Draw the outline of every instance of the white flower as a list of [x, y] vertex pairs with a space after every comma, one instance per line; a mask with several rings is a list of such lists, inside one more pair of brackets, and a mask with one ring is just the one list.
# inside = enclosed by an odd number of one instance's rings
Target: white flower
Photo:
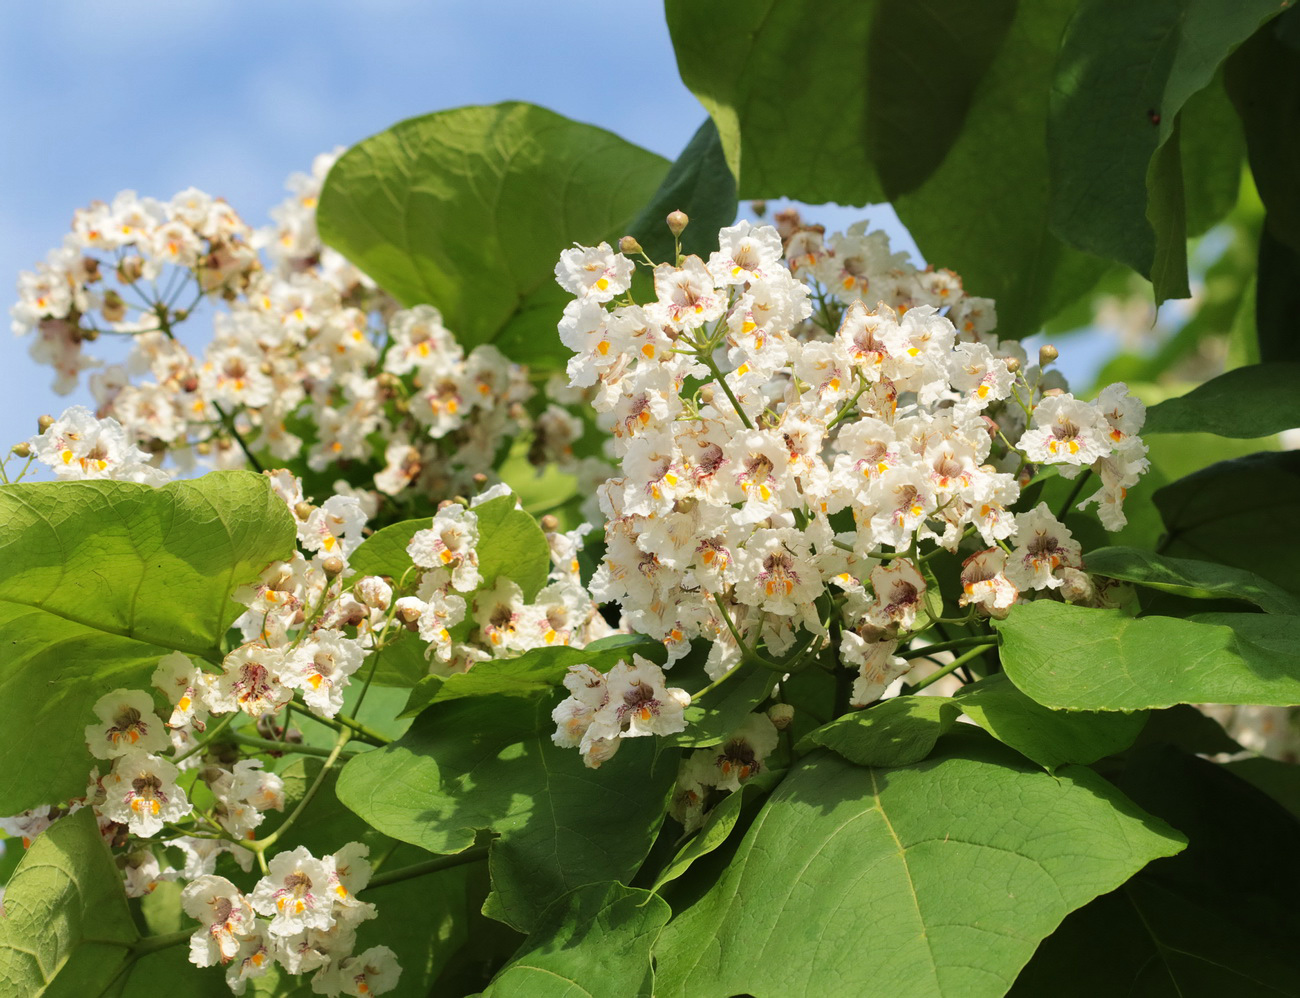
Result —
[[684, 690], [666, 687], [664, 675], [660, 667], [652, 662], [634, 654], [632, 663], [622, 662], [615, 665], [606, 676], [609, 700], [599, 713], [612, 712], [616, 718], [623, 737], [671, 734], [685, 729], [684, 708], [690, 705], [690, 696]]
[[907, 558], [898, 558], [873, 568], [869, 576], [876, 598], [866, 611], [866, 619], [873, 626], [880, 629], [895, 626], [902, 631], [908, 631], [914, 628], [917, 612], [922, 607], [927, 585], [921, 574]]
[[338, 965], [327, 972], [323, 970], [318, 977], [329, 977], [319, 988], [313, 979], [313, 990], [327, 994], [341, 993], [358, 998], [368, 998], [389, 992], [396, 987], [401, 971], [394, 952], [386, 946], [374, 946], [355, 957], [344, 958]]
[[1033, 427], [1025, 431], [1017, 445], [1032, 462], [1075, 465], [1088, 465], [1111, 452], [1111, 442], [1107, 436], [1110, 426], [1095, 407], [1079, 400], [1068, 394], [1046, 397], [1033, 409]]
[[181, 902], [186, 914], [202, 923], [202, 927], [193, 934], [190, 941], [190, 961], [200, 968], [230, 962], [239, 951], [242, 938], [254, 929], [255, 916], [251, 906], [241, 892], [227, 878], [205, 874], [193, 880], [182, 891]]
[[284, 664], [283, 650], [269, 648], [259, 643], [250, 642], [229, 653], [223, 661], [224, 673], [217, 678], [210, 695], [209, 707], [214, 714], [240, 710], [255, 718], [278, 710], [292, 698], [292, 689], [283, 683], [281, 674]]
[[1008, 581], [1004, 574], [1007, 558], [1006, 553], [998, 548], [990, 548], [972, 555], [964, 562], [961, 575], [962, 593], [959, 599], [959, 606], [976, 605], [991, 616], [998, 618], [1005, 617], [1007, 610], [1016, 600], [1019, 594], [1017, 588]]
[[127, 825], [134, 835], [149, 837], [161, 831], [165, 822], [174, 822], [190, 813], [192, 807], [184, 792], [175, 782], [178, 774], [176, 767], [162, 758], [136, 750], [116, 758], [111, 773], [102, 780], [106, 797], [99, 811], [107, 818]]
[[601, 303], [610, 301], [628, 289], [635, 266], [632, 260], [612, 250], [608, 243], [602, 242], [595, 248], [579, 246], [562, 251], [555, 268], [555, 276], [558, 283], [577, 298]]
[[478, 586], [480, 579], [476, 549], [479, 540], [477, 514], [453, 502], [437, 512], [429, 528], [415, 532], [407, 546], [407, 552], [417, 566], [429, 569], [448, 569], [453, 587], [462, 592], [471, 592]]
[[279, 853], [270, 860], [268, 874], [258, 882], [249, 898], [254, 909], [260, 914], [271, 917], [269, 932], [275, 936], [292, 936], [309, 928], [328, 929], [334, 922], [329, 870], [324, 862], [312, 856], [305, 846], [300, 846], [290, 852]]
[[283, 683], [303, 691], [303, 699], [314, 712], [325, 717], [333, 717], [342, 707], [343, 696], [349, 677], [360, 668], [364, 655], [360, 644], [336, 631], [322, 629], [313, 633], [287, 655], [282, 668]]
[[157, 717], [152, 696], [147, 691], [118, 689], [100, 698], [93, 708], [100, 723], [86, 726], [85, 737], [91, 753], [95, 758], [108, 760], [132, 752], [162, 752], [171, 747], [164, 723]]
[[1063, 580], [1059, 573], [1062, 568], [1082, 568], [1081, 545], [1073, 540], [1071, 532], [1057, 520], [1044, 503], [1040, 502], [1034, 509], [1016, 515], [1016, 544], [1007, 560], [1005, 575], [1008, 581], [1022, 592], [1029, 589], [1060, 588]]
[[756, 227], [745, 219], [719, 231], [719, 249], [710, 255], [707, 268], [715, 283], [721, 286], [746, 283], [781, 273], [782, 241], [775, 228], [765, 225]]

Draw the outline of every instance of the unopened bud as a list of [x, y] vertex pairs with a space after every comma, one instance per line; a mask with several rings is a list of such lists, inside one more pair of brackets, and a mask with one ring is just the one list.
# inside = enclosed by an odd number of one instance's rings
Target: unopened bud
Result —
[[143, 262], [138, 256], [128, 256], [119, 263], [116, 270], [119, 281], [125, 284], [130, 284], [140, 279], [143, 274]]
[[488, 483], [488, 476], [484, 473], [480, 472], [473, 474], [472, 479], [473, 483], [480, 489]]
[[667, 224], [674, 237], [680, 237], [680, 236], [689, 223], [689, 217], [683, 212], [679, 210], [675, 210], [668, 214], [666, 220]]
[[77, 330], [77, 338], [83, 342], [95, 342], [99, 337], [99, 331], [95, 329], [79, 327]]
[[437, 510], [439, 512], [456, 503], [454, 499], [443, 499], [438, 503]]
[[408, 630], [418, 630], [418, 621], [424, 610], [423, 602], [414, 597], [402, 597], [396, 603], [396, 616]]
[[1017, 357], [1013, 356], [1005, 358], [1005, 365], [1008, 371], [1014, 374], [1021, 369], [1021, 362]]
[[264, 375], [271, 376], [274, 372], [274, 368], [269, 361], [263, 361], [259, 366], [259, 371]]
[[1039, 351], [1039, 364], [1040, 368], [1045, 368], [1058, 358], [1059, 354], [1056, 348], [1050, 344], [1044, 344]]
[[338, 555], [327, 557], [320, 565], [328, 577], [333, 578], [338, 576], [344, 570], [344, 562]]
[[297, 519], [301, 521], [307, 520], [315, 509], [312, 504], [304, 500], [295, 504], [293, 511]]
[[20, 442], [12, 447], [11, 452], [16, 456], [20, 458], [28, 458], [32, 453], [30, 445], [26, 442]]
[[198, 454], [202, 456], [207, 456], [211, 454], [212, 450], [212, 445], [211, 441], [206, 440], [198, 442], [195, 446], [195, 449]]
[[399, 378], [390, 372], [381, 372], [375, 379], [378, 386], [382, 390], [391, 392], [395, 391], [399, 388], [401, 383]]
[[619, 252], [628, 255], [637, 255], [645, 253], [643, 248], [637, 239], [630, 235], [626, 235], [619, 241]]
[[105, 319], [110, 322], [119, 322], [126, 316], [126, 304], [123, 298], [117, 291], [110, 289], [104, 293], [101, 311]]
[[701, 388], [699, 393], [701, 402], [705, 404], [713, 404], [715, 393], [712, 384], [706, 384]]
[[37, 421], [38, 431], [42, 434], [49, 430], [55, 421], [53, 417], [47, 414], [39, 417]]
[[559, 527], [559, 519], [553, 515], [548, 513], [543, 516], [539, 522], [542, 529], [548, 532], [555, 532]]
[[775, 703], [768, 709], [767, 716], [777, 730], [784, 730], [789, 727], [793, 719], [795, 711], [794, 706], [784, 703]]
[[757, 218], [761, 218], [765, 216], [767, 211], [767, 201], [760, 199], [756, 199], [751, 202], [751, 210]]

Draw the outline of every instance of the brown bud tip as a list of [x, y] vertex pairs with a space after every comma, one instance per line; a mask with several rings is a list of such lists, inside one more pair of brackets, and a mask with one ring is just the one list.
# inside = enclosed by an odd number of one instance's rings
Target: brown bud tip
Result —
[[795, 710], [793, 706], [783, 703], [775, 703], [767, 712], [769, 719], [778, 730], [785, 730], [793, 720]]
[[1019, 371], [1021, 367], [1021, 363], [1017, 357], [1012, 356], [1005, 359], [1005, 362], [1008, 372], [1015, 373]]
[[40, 433], [46, 433], [55, 421], [53, 417], [47, 414], [39, 417], [37, 421], [38, 429]]
[[441, 511], [454, 504], [455, 500], [451, 499], [442, 499], [437, 506], [437, 511]]
[[767, 212], [767, 202], [761, 199], [757, 199], [751, 202], [751, 210], [757, 217], [761, 218], [765, 216]]
[[337, 556], [332, 556], [322, 561], [322, 568], [329, 577], [335, 577], [341, 573], [344, 568], [344, 564], [341, 558]]
[[674, 237], [679, 237], [689, 223], [689, 217], [683, 212], [679, 210], [675, 210], [668, 214], [666, 220], [667, 224]]
[[294, 505], [293, 511], [297, 519], [305, 521], [311, 514], [315, 508], [311, 503], [304, 501], [300, 501]]
[[213, 449], [211, 441], [204, 440], [199, 442], [194, 446], [197, 453], [203, 456], [210, 455]]
[[628, 255], [635, 255], [644, 253], [643, 248], [637, 239], [630, 235], [626, 235], [619, 241], [619, 252]]
[[540, 520], [540, 526], [544, 531], [553, 532], [559, 528], [559, 519], [552, 514], [545, 514]]
[[703, 404], [713, 404], [715, 393], [712, 384], [707, 384], [700, 389], [700, 399]]
[[1059, 354], [1056, 348], [1050, 344], [1046, 344], [1039, 349], [1039, 364], [1040, 368], [1045, 368], [1058, 358]]
[[480, 472], [472, 475], [472, 480], [476, 486], [481, 487], [487, 484], [488, 480], [488, 476], [484, 473]]
[[20, 442], [12, 447], [12, 453], [19, 458], [28, 458], [32, 453], [30, 445], [26, 442]]

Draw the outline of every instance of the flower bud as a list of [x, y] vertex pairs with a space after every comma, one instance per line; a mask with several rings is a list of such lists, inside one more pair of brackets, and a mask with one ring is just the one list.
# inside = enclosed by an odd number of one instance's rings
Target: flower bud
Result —
[[110, 322], [118, 322], [125, 318], [126, 312], [126, 304], [120, 293], [110, 288], [104, 294], [101, 311], [105, 319]]
[[321, 563], [321, 567], [329, 578], [337, 577], [344, 569], [344, 562], [339, 556], [334, 555], [327, 558]]
[[1059, 354], [1056, 348], [1050, 344], [1044, 344], [1039, 351], [1039, 364], [1040, 368], [1045, 368], [1058, 358]]
[[1017, 357], [1012, 356], [1005, 358], [1005, 365], [1008, 371], [1014, 374], [1021, 369], [1021, 363]]
[[131, 284], [143, 277], [143, 261], [137, 256], [127, 256], [119, 263], [116, 270], [119, 281], [124, 284]]
[[756, 199], [751, 202], [751, 210], [757, 218], [761, 218], [765, 217], [767, 210], [767, 202], [762, 199]]
[[666, 220], [667, 224], [674, 237], [680, 237], [680, 236], [689, 223], [689, 217], [683, 212], [679, 210], [675, 210], [668, 214]]
[[488, 476], [484, 473], [480, 472], [473, 475], [472, 478], [473, 483], [480, 489], [488, 483]]
[[792, 722], [795, 711], [794, 706], [784, 703], [775, 703], [768, 709], [767, 716], [777, 730], [785, 730]]
[[295, 504], [293, 511], [296, 518], [301, 521], [306, 521], [314, 511], [315, 507], [310, 503], [304, 500]]
[[12, 446], [11, 453], [20, 458], [28, 458], [32, 453], [30, 445], [26, 442], [21, 442]]
[[47, 414], [39, 417], [37, 421], [38, 431], [43, 434], [48, 431], [55, 421], [53, 417]]
[[628, 255], [644, 254], [643, 248], [637, 239], [630, 235], [626, 235], [619, 241], [619, 252]]
[[543, 516], [539, 522], [542, 529], [547, 532], [555, 532], [559, 527], [559, 523], [558, 518], [553, 515], [548, 513]]

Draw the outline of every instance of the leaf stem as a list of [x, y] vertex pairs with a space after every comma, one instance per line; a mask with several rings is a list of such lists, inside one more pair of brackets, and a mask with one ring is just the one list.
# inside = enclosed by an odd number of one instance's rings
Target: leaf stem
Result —
[[470, 848], [456, 854], [438, 857], [424, 862], [405, 867], [374, 877], [365, 889], [370, 890], [380, 887], [486, 859], [491, 846], [485, 845]]
[[997, 644], [998, 638], [993, 635], [978, 635], [939, 642], [927, 645], [921, 648], [913, 648], [901, 653], [901, 657], [908, 660], [916, 658], [926, 657], [934, 653], [962, 648], [974, 647], [980, 650]]
[[934, 683], [955, 671], [972, 659], [984, 653], [984, 647], [975, 647], [947, 664], [937, 671], [921, 680], [911, 688], [910, 692], [914, 693]]
[[245, 847], [255, 852], [259, 858], [259, 864], [263, 864], [265, 851], [277, 841], [294, 823], [313, 799], [331, 768], [342, 753], [344, 748], [353, 735], [350, 731], [345, 730], [340, 733], [332, 750], [326, 758], [314, 781], [295, 808], [279, 827], [264, 838], [245, 843]]

